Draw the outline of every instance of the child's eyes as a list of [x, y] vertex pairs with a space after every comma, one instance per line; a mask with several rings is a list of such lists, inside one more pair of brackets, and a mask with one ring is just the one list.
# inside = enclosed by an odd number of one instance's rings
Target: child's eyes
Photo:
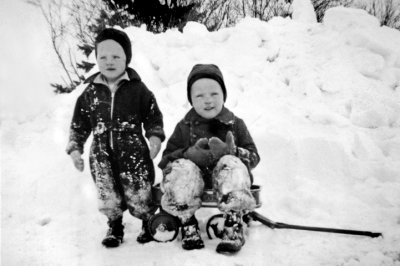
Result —
[[[211, 98], [212, 97], [217, 96], [220, 94], [217, 92], [213, 92], [215, 93], [210, 93]], [[197, 98], [201, 98], [204, 97], [204, 94], [199, 94], [194, 96]]]
[[[112, 56], [112, 59], [119, 59], [122, 57], [118, 56]], [[106, 56], [100, 56], [99, 58], [102, 60], [106, 60]]]

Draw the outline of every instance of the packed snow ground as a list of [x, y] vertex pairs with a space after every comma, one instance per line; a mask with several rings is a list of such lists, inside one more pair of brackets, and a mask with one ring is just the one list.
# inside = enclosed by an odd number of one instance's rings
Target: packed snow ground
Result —
[[[245, 121], [259, 150], [261, 161], [254, 173], [256, 183], [262, 185], [261, 199], [264, 204], [257, 211], [270, 219], [287, 223], [383, 232], [384, 238], [375, 238], [303, 231], [270, 229], [255, 221], [248, 230], [247, 241], [241, 252], [234, 256], [218, 255], [215, 250], [218, 240], [208, 240], [204, 230], [205, 224], [215, 209], [202, 209], [197, 213], [206, 247], [201, 250], [183, 251], [180, 242], [138, 244], [135, 240], [140, 228], [139, 221], [125, 214], [126, 234], [124, 244], [116, 249], [104, 249], [100, 243], [106, 231], [106, 219], [97, 210], [95, 189], [88, 168], [86, 152], [86, 169], [82, 174], [77, 171], [64, 151], [68, 135], [68, 128], [76, 98], [84, 90], [83, 86], [68, 95], [53, 96], [43, 93], [33, 94], [38, 84], [15, 74], [11, 78], [18, 79], [20, 97], [15, 113], [7, 108], [1, 115], [2, 242], [1, 251], [1, 265], [257, 265], [400, 265], [400, 32], [379, 25], [376, 19], [359, 10], [336, 8], [327, 11], [324, 23], [318, 24], [303, 20], [275, 18], [268, 23], [246, 18], [235, 27], [209, 33], [201, 24], [189, 23], [182, 32], [172, 30], [156, 35], [134, 27], [125, 29], [132, 41], [134, 55], [132, 65], [155, 94], [165, 119], [165, 129], [168, 137], [176, 124], [190, 108], [186, 98], [186, 77], [195, 63], [215, 63], [221, 67], [226, 81], [228, 94], [226, 106]], [[30, 109], [32, 101], [42, 108]], [[2, 87], [9, 78], [4, 76]], [[158, 169], [157, 180], [162, 178]]]

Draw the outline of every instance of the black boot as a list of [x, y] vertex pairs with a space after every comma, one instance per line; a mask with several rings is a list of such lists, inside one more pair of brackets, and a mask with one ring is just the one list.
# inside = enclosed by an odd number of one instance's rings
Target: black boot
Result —
[[138, 236], [136, 240], [138, 241], [136, 242], [143, 244], [154, 240], [149, 230], [148, 225], [148, 221], [146, 220], [142, 220], [142, 230]]
[[111, 221], [108, 222], [109, 228], [107, 234], [103, 240], [102, 239], [102, 244], [107, 247], [117, 247], [121, 244], [123, 240], [124, 233], [123, 231], [124, 227], [122, 224], [122, 217], [118, 218], [118, 219]]
[[243, 232], [243, 228], [241, 220], [241, 215], [236, 212], [231, 212], [226, 215], [222, 240], [218, 245], [216, 249], [217, 253], [235, 253], [239, 251], [244, 244], [245, 240]]
[[202, 239], [201, 238], [200, 232], [196, 218], [193, 215], [186, 223], [182, 225], [182, 245], [183, 249], [187, 250], [198, 249], [204, 248], [204, 243]]

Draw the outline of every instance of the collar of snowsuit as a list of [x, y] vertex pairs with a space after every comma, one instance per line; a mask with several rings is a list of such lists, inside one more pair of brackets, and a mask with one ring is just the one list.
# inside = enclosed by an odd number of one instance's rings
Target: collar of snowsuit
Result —
[[[138, 73], [133, 69], [128, 67], [127, 69], [126, 67], [126, 73], [128, 76], [129, 80], [134, 80], [141, 81], [141, 79]], [[85, 84], [88, 83], [92, 83], [100, 73], [101, 72], [96, 72], [96, 73], [87, 78], [84, 82]]]
[[[234, 122], [235, 117], [234, 114], [225, 107], [223, 107], [221, 111], [215, 118], [211, 119], [212, 120], [216, 120], [226, 125], [232, 125]], [[188, 124], [192, 122], [208, 122], [209, 120], [204, 118], [197, 114], [193, 107], [185, 116], [183, 120], [187, 124]]]

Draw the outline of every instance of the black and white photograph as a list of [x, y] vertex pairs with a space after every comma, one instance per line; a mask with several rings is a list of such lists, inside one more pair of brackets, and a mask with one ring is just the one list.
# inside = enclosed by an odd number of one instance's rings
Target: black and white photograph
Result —
[[0, 87], [1, 265], [10, 266], [300, 266], [400, 266], [400, 0], [33, 0], [0, 0]]

